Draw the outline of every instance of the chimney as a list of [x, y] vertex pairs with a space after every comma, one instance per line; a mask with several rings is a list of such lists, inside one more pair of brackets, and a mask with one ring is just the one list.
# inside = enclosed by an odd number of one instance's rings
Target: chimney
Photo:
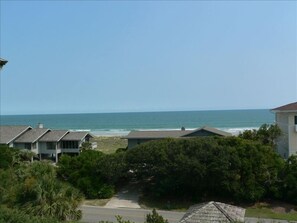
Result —
[[44, 127], [42, 123], [38, 123], [37, 126], [37, 128], [43, 128]]

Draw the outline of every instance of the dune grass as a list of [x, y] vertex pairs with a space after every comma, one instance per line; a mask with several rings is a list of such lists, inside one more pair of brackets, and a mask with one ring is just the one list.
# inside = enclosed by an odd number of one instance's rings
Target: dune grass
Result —
[[99, 136], [92, 139], [93, 142], [97, 142], [97, 150], [98, 150], [104, 153], [109, 154], [114, 153], [117, 149], [122, 148], [126, 148], [128, 143], [127, 144], [127, 139], [122, 139], [121, 137], [109, 136], [111, 137], [103, 136]]

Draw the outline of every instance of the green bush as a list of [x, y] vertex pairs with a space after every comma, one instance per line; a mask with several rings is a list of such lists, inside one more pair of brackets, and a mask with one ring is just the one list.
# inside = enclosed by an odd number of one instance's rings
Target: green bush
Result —
[[271, 146], [235, 137], [221, 138], [223, 137], [201, 137], [190, 139], [168, 139], [148, 142], [128, 151], [127, 152], [127, 161], [130, 171], [134, 173], [136, 178], [146, 186], [146, 192], [153, 196], [161, 198], [169, 198], [173, 197], [181, 199], [190, 199], [198, 201], [208, 197], [212, 197], [232, 199], [239, 201], [256, 201], [278, 192], [277, 184], [279, 173], [284, 163], [283, 159], [275, 153]]
[[291, 156], [286, 162], [283, 172], [282, 180], [280, 185], [282, 189], [282, 195], [285, 200], [289, 202], [291, 202], [297, 205], [297, 156]]
[[71, 157], [66, 155], [62, 156], [58, 164], [58, 172], [59, 178], [65, 181], [70, 183], [84, 193], [86, 197], [91, 199], [98, 198], [109, 198], [113, 196], [115, 192], [115, 187], [117, 183], [121, 181], [127, 173], [124, 153], [109, 154], [109, 155], [101, 153], [103, 152], [89, 150], [85, 150], [78, 156]]
[[160, 216], [154, 208], [152, 211], [152, 214], [147, 214], [145, 223], [168, 223], [168, 220], [163, 218], [161, 215]]
[[42, 217], [33, 216], [25, 213], [17, 209], [10, 209], [3, 206], [1, 207], [0, 208], [0, 223], [59, 223], [59, 221], [57, 220], [52, 218]]
[[113, 196], [115, 192], [114, 186], [104, 184], [104, 185], [101, 186], [98, 192], [98, 197], [105, 199], [105, 198], [109, 198]]

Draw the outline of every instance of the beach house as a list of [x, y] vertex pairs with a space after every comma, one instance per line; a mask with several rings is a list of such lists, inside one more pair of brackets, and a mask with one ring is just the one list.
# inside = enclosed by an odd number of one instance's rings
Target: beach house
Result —
[[142, 143], [148, 142], [148, 141], [161, 139], [170, 138], [188, 138], [192, 137], [211, 136], [231, 136], [231, 134], [227, 132], [214, 128], [206, 126], [204, 126], [204, 127], [193, 130], [186, 130], [186, 129], [182, 127], [181, 130], [158, 131], [132, 131], [125, 137], [124, 138], [128, 140], [128, 148], [132, 148]]
[[272, 109], [271, 111], [275, 113], [275, 121], [277, 125], [278, 125], [282, 132], [282, 135], [278, 138], [277, 143], [277, 151], [282, 157], [287, 158], [292, 155], [297, 155], [297, 102], [295, 102]]
[[[57, 163], [58, 157], [62, 154], [79, 154], [81, 146], [85, 142], [90, 142], [90, 139], [94, 137], [88, 132], [76, 132], [65, 130], [54, 130], [43, 128], [43, 125], [38, 125], [37, 129], [30, 126], [0, 126], [0, 144], [15, 148], [21, 149], [25, 149], [35, 153], [39, 158], [40, 160], [44, 158], [53, 158]], [[96, 148], [96, 144], [92, 143], [92, 148]]]

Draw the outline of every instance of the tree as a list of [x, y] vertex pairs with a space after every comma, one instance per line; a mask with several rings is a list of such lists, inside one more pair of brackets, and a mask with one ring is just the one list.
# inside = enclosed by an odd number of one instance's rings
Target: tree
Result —
[[157, 209], [153, 209], [152, 212], [152, 214], [148, 214], [146, 215], [146, 219], [145, 223], [168, 223], [168, 220], [163, 218], [163, 216], [159, 215], [156, 210]]
[[83, 144], [82, 142], [81, 149], [82, 151], [87, 150], [91, 150], [92, 148], [92, 143], [88, 142], [84, 142]]
[[286, 162], [285, 167], [283, 170], [282, 182], [281, 184], [283, 195], [286, 201], [292, 202], [295, 204], [297, 204], [297, 156], [291, 156]]
[[256, 141], [259, 141], [265, 145], [269, 145], [274, 147], [272, 148], [276, 148], [276, 141], [279, 136], [281, 136], [281, 129], [275, 124], [270, 125], [268, 124], [262, 124], [258, 130], [252, 129], [254, 130], [246, 130], [242, 133], [239, 134], [239, 137], [245, 139]]
[[82, 191], [87, 198], [108, 198], [112, 197], [115, 192], [115, 185], [123, 179], [128, 171], [126, 167], [125, 161], [125, 157], [124, 153], [108, 154], [110, 155], [103, 154], [102, 152], [90, 150], [85, 150], [79, 156], [73, 157], [63, 155], [60, 159], [58, 166], [58, 174], [61, 179], [70, 183], [74, 186]]
[[135, 176], [144, 186], [144, 190], [148, 196], [158, 198], [169, 199], [173, 198], [197, 201], [212, 197], [233, 199], [239, 201], [256, 201], [268, 196], [274, 196], [278, 191], [279, 173], [284, 163], [283, 159], [278, 155], [274, 151], [269, 145], [264, 145], [257, 141], [246, 140], [236, 137], [199, 137], [201, 138], [183, 139], [168, 139], [149, 142], [127, 151], [127, 162], [131, 171]]
[[55, 167], [52, 164], [44, 162], [32, 162], [22, 161], [22, 151], [10, 149], [12, 151], [4, 150], [0, 150], [0, 157], [5, 158], [6, 162], [2, 162], [0, 170], [0, 202], [8, 207], [20, 209], [21, 213], [38, 216], [42, 218], [51, 218], [64, 221], [65, 220], [77, 220], [81, 218], [81, 211], [77, 209], [83, 197], [78, 190], [69, 185], [63, 183], [57, 179]]

